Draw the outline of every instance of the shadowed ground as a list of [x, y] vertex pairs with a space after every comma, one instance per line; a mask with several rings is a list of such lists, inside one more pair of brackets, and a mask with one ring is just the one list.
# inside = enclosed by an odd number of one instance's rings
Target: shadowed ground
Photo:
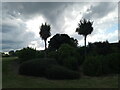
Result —
[[18, 74], [18, 71], [19, 65], [18, 61], [16, 57], [12, 58], [14, 57], [11, 57], [7, 58], [3, 58], [2, 65], [3, 63], [3, 88], [118, 88], [118, 75], [113, 75], [101, 77], [93, 77], [83, 76], [79, 79], [75, 80], [49, 80], [45, 78], [39, 77], [23, 76]]

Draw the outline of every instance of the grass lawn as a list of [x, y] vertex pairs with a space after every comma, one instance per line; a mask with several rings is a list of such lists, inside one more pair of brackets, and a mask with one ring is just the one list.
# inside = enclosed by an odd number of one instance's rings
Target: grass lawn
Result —
[[79, 79], [75, 80], [49, 80], [45, 78], [37, 77], [25, 76], [19, 75], [17, 71], [18, 71], [18, 68], [19, 64], [17, 62], [17, 58], [15, 57], [9, 57], [7, 58], [2, 58], [3, 71], [2, 72], [3, 77], [2, 77], [3, 79], [2, 83], [3, 88], [118, 88], [118, 75], [114, 75], [101, 77], [92, 77], [84, 76]]

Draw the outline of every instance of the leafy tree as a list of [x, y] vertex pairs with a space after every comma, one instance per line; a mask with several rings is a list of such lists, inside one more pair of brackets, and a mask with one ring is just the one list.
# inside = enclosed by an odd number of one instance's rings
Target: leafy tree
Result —
[[89, 20], [83, 19], [79, 21], [81, 22], [79, 23], [78, 24], [78, 28], [76, 28], [76, 32], [80, 35], [83, 35], [84, 36], [85, 46], [85, 56], [86, 54], [86, 41], [87, 35], [92, 33], [93, 29], [92, 24], [94, 23]]
[[47, 38], [51, 36], [50, 30], [51, 28], [49, 24], [48, 26], [45, 22], [45, 25], [42, 24], [40, 28], [40, 32], [39, 33], [41, 38], [44, 40], [45, 44], [45, 51], [47, 47], [47, 42], [46, 44]]
[[52, 50], [58, 50], [61, 45], [64, 44], [68, 44], [74, 47], [77, 47], [78, 41], [76, 39], [72, 38], [71, 38], [66, 34], [57, 34], [55, 35], [50, 39], [49, 44], [49, 49]]

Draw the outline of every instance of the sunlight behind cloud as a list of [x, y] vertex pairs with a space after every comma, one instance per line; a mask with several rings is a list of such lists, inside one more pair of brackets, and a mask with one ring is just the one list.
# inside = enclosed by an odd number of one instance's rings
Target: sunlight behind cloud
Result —
[[110, 3], [98, 2], [86, 2], [60, 3], [51, 3], [47, 2], [47, 3], [36, 2], [32, 3], [4, 3], [2, 6], [3, 9], [2, 14], [2, 38], [4, 46], [3, 47], [4, 51], [7, 51], [13, 49], [18, 49], [27, 46], [33, 47], [37, 49], [44, 49], [44, 42], [40, 37], [39, 33], [40, 29], [40, 26], [46, 22], [51, 25], [51, 35], [52, 36], [47, 39], [47, 43], [49, 41], [51, 37], [58, 33], [62, 34], [64, 33], [69, 35], [69, 36], [74, 38], [78, 40], [78, 46], [84, 46], [84, 39], [83, 35], [80, 35], [77, 33], [75, 31], [78, 26], [79, 21], [83, 18], [89, 19], [92, 21], [94, 21], [93, 24], [94, 31], [87, 37], [87, 43], [90, 42], [103, 41], [107, 40], [111, 43], [112, 43], [118, 40], [118, 32], [117, 34], [118, 26], [118, 3], [108, 2]]
[[45, 19], [41, 16], [37, 17], [36, 17], [32, 19], [27, 21], [26, 23], [27, 27], [26, 25], [27, 29], [26, 31], [30, 31], [34, 32], [36, 37], [39, 37], [39, 33], [40, 29], [39, 29], [42, 23], [45, 23]]
[[[40, 35], [39, 37], [40, 25], [41, 27], [42, 23], [45, 23], [45, 19], [41, 16], [37, 17], [36, 17], [32, 19], [27, 21], [26, 24], [27, 30], [26, 31], [30, 32], [34, 32], [35, 36], [35, 40], [36, 40], [38, 41], [31, 41], [29, 45], [29, 47], [31, 47], [35, 49], [36, 48], [38, 50], [43, 50], [44, 49], [42, 45], [42, 47], [38, 44], [42, 44], [43, 45], [41, 42]], [[39, 40], [37, 40], [37, 39], [38, 39]]]
[[75, 33], [76, 28], [78, 25], [79, 20], [82, 18], [82, 15], [77, 13], [79, 13], [79, 11], [75, 11], [73, 10], [71, 14], [72, 16], [72, 18], [70, 18], [66, 16], [65, 16], [64, 20], [65, 19], [64, 32], [69, 35], [71, 35]]

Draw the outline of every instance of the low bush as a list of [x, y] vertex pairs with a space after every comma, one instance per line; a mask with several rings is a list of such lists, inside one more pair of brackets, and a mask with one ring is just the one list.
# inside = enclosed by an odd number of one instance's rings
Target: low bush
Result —
[[84, 63], [83, 64], [83, 70], [84, 74], [91, 76], [97, 76], [111, 74], [115, 74], [120, 73], [119, 71], [120, 69], [120, 62], [119, 57], [120, 59], [120, 54], [118, 53], [111, 53], [113, 54], [109, 54], [105, 56], [100, 56], [102, 55], [96, 56], [91, 56], [87, 57]]
[[48, 68], [52, 65], [53, 65], [57, 64], [55, 60], [53, 59], [49, 59], [45, 58], [47, 59], [35, 59], [24, 62], [20, 65], [19, 72], [21, 74], [26, 75], [39, 76], [45, 76], [45, 72], [46, 68]]
[[120, 59], [119, 61], [120, 57], [120, 54], [118, 53], [114, 53], [107, 55], [105, 58], [109, 65], [110, 71], [109, 73], [120, 73]]
[[59, 65], [53, 65], [49, 68], [47, 68], [46, 73], [46, 77], [49, 79], [76, 79], [80, 78], [80, 74], [77, 72], [71, 70]]
[[49, 51], [48, 53], [47, 51], [47, 56], [48, 58], [52, 58], [57, 59], [58, 57], [57, 51]]
[[45, 56], [45, 51], [36, 51], [36, 58], [44, 58], [45, 57], [44, 54]]
[[76, 54], [76, 58], [78, 62], [79, 66], [80, 66], [84, 63], [85, 59], [85, 56], [81, 54], [77, 53]]
[[27, 47], [28, 48], [24, 48], [20, 50], [19, 50], [17, 54], [21, 61], [22, 62], [32, 59], [36, 57], [36, 50], [35, 50], [31, 48]]

